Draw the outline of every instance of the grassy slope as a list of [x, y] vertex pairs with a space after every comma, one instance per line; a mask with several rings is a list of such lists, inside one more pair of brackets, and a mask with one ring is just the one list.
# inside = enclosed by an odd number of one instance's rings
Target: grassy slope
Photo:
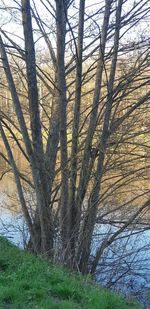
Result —
[[0, 238], [0, 309], [33, 309], [76, 309], [121, 309], [139, 309], [138, 305], [130, 304], [118, 296], [93, 285], [86, 279], [78, 275], [72, 274], [58, 266], [52, 266], [45, 260], [30, 255], [22, 251], [10, 244], [7, 240]]

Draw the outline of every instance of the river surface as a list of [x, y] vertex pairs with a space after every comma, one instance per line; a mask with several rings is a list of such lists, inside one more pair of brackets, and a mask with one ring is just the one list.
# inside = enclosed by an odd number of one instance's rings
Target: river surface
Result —
[[[136, 298], [148, 309], [150, 309], [150, 229], [143, 231], [133, 229], [125, 232], [105, 251], [103, 259], [100, 261], [97, 274], [97, 282], [103, 285], [113, 289], [126, 295], [126, 297]], [[22, 215], [17, 208], [16, 190], [13, 180], [10, 176], [6, 175], [0, 183], [0, 234], [8, 238], [12, 242], [21, 248], [24, 248], [28, 237], [27, 228]], [[92, 251], [94, 256], [96, 249], [107, 235], [110, 235], [118, 228], [108, 224], [97, 224], [94, 231]]]
[[19, 210], [18, 206], [17, 205], [16, 188], [13, 180], [12, 177], [11, 178], [9, 174], [4, 176], [4, 177], [0, 182], [0, 235], [6, 236], [9, 240], [21, 248], [24, 248], [27, 238], [27, 230], [25, 222], [22, 215]]

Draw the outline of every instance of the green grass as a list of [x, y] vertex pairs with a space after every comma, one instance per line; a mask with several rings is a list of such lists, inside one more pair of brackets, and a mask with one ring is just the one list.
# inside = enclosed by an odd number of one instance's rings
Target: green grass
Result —
[[61, 267], [52, 265], [45, 260], [41, 258], [30, 255], [20, 250], [3, 238], [0, 237], [0, 309], [69, 309], [136, 309], [140, 309], [139, 305], [127, 303], [127, 301], [119, 296], [112, 293], [93, 284], [87, 279], [77, 274], [73, 274]]

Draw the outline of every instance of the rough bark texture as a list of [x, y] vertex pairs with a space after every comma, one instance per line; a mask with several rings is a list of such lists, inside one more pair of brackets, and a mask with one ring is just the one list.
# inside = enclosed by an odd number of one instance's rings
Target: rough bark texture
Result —
[[62, 181], [61, 188], [61, 223], [60, 221], [61, 227], [61, 231], [64, 250], [68, 251], [69, 243], [68, 241], [69, 237], [70, 215], [70, 210], [68, 206], [68, 164], [67, 141], [67, 117], [66, 110], [67, 106], [66, 89], [65, 66], [65, 50], [66, 28], [67, 2], [67, 1], [58, 0], [56, 4], [56, 14], [57, 36], [57, 69], [58, 93], [59, 114], [60, 122], [60, 142], [61, 164], [61, 183]]

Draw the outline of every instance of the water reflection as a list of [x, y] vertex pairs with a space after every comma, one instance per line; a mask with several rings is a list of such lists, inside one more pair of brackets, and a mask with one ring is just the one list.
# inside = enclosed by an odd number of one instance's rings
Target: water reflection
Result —
[[22, 248], [24, 248], [27, 240], [27, 230], [25, 222], [21, 212], [17, 198], [16, 188], [12, 174], [9, 173], [4, 175], [4, 176], [0, 182], [0, 235], [2, 235], [6, 237], [12, 242], [18, 246]]
[[9, 239], [10, 241], [16, 245], [21, 248], [25, 248], [28, 236], [26, 225], [23, 217], [22, 214], [14, 214], [6, 211], [1, 213], [0, 214], [0, 235], [2, 235]]
[[[4, 196], [5, 194], [5, 198], [6, 200], [6, 195], [9, 196], [11, 196], [15, 194], [16, 190], [16, 188], [12, 174], [8, 173], [9, 174], [6, 174], [0, 182], [0, 202], [1, 204], [3, 199], [4, 201]], [[8, 203], [8, 200], [7, 201]]]
[[[127, 296], [132, 296], [139, 300], [142, 304], [146, 305], [146, 309], [150, 308], [150, 299], [148, 295], [150, 290], [150, 230], [139, 230], [133, 229], [122, 233], [105, 252], [103, 257], [99, 264], [98, 269], [96, 276], [97, 282], [109, 288], [113, 289], [118, 292], [120, 292]], [[107, 224], [99, 224], [96, 228], [94, 237], [93, 238], [93, 255], [95, 252], [96, 248], [100, 246], [101, 240], [101, 234], [105, 238], [112, 233], [113, 234], [118, 228]]]

